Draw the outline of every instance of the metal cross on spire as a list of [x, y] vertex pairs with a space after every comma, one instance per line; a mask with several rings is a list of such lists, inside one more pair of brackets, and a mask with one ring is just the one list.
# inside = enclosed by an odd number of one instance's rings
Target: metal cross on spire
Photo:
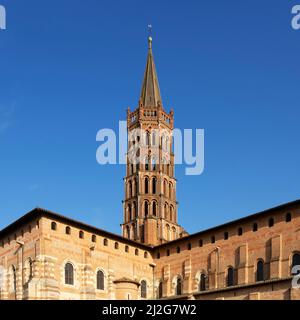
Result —
[[149, 49], [153, 48], [152, 47], [152, 24], [148, 24], [148, 41]]

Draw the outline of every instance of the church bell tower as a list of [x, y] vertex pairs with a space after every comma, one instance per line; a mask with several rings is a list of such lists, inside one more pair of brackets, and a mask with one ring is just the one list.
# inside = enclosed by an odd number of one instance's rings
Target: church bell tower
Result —
[[172, 110], [168, 113], [164, 110], [152, 51], [152, 37], [148, 38], [148, 53], [141, 93], [138, 106], [134, 111], [127, 110], [128, 147], [126, 176], [124, 180], [125, 186], [125, 198], [123, 202], [124, 212], [124, 222], [122, 226], [123, 236], [127, 238], [153, 246], [182, 237], [184, 231], [177, 221], [176, 180], [174, 174], [174, 160], [172, 136], [174, 125], [174, 114]]

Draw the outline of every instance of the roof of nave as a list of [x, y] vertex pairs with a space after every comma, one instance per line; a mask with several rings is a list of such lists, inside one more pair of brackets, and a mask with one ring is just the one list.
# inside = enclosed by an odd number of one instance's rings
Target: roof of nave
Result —
[[286, 210], [290, 210], [291, 207], [295, 206], [300, 205], [300, 199], [297, 199], [297, 200], [279, 205], [250, 215], [234, 220], [228, 222], [208, 229], [200, 231], [178, 239], [156, 246], [155, 249], [157, 249], [165, 247], [171, 244], [177, 243], [183, 241], [187, 241], [193, 238], [196, 238], [206, 234], [215, 232], [227, 228], [231, 226], [238, 225], [244, 223], [250, 222], [251, 221], [256, 222], [255, 220], [259, 218], [262, 218], [269, 215], [274, 212], [279, 211]]
[[73, 219], [51, 211], [41, 208], [37, 207], [24, 215], [17, 220], [0, 231], [0, 238], [1, 238], [13, 232], [25, 224], [36, 219], [44, 216], [45, 217], [68, 224], [68, 225], [77, 227], [81, 229], [113, 239], [118, 241], [127, 243], [136, 247], [139, 247], [145, 250], [151, 249], [151, 246], [146, 245], [126, 238], [120, 235], [103, 230], [79, 221]]

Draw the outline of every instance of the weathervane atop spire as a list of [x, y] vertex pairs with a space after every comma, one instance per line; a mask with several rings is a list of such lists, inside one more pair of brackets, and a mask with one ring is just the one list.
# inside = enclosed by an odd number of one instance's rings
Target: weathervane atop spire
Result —
[[152, 47], [152, 25], [150, 24], [148, 24], [148, 41], [149, 49], [153, 48]]

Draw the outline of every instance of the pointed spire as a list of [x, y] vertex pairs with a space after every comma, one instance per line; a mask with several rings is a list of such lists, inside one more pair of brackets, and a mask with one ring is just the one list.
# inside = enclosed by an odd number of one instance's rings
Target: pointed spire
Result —
[[155, 66], [154, 61], [152, 50], [152, 37], [148, 37], [148, 54], [146, 66], [143, 83], [142, 87], [140, 100], [143, 106], [146, 107], [157, 107], [159, 101], [162, 106], [162, 102], [160, 92], [158, 79]]

